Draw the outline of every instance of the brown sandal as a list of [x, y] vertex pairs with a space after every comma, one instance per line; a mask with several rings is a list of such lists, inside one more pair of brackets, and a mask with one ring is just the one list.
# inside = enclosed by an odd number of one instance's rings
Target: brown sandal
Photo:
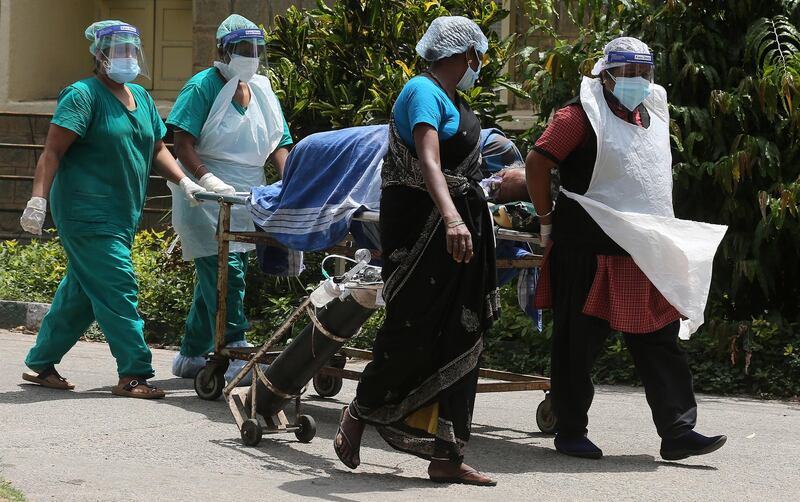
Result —
[[[51, 366], [38, 373], [25, 372], [22, 376], [23, 380], [48, 388], [60, 390], [73, 390], [76, 386], [70, 383], [57, 372], [54, 366]], [[58, 380], [57, 382], [47, 381], [48, 376], [55, 376]]]
[[[150, 384], [145, 380], [134, 379], [124, 385], [117, 385], [112, 388], [112, 394], [123, 397], [127, 397], [143, 399], [159, 399], [165, 397], [165, 392]], [[147, 388], [148, 392], [136, 392], [132, 389], [143, 386]]]
[[460, 484], [478, 486], [496, 486], [497, 482], [489, 477], [473, 468], [469, 467], [458, 475], [452, 476], [431, 476], [429, 471], [430, 480], [436, 483], [456, 484]]
[[[354, 420], [358, 420], [349, 414], [349, 406], [345, 406], [342, 411], [339, 427], [336, 435], [334, 439], [334, 449], [341, 462], [350, 469], [356, 469], [360, 464], [360, 440], [356, 446], [344, 430], [343, 425], [346, 415], [348, 415]], [[341, 448], [346, 442], [349, 452], [349, 456], [345, 456], [341, 449]]]

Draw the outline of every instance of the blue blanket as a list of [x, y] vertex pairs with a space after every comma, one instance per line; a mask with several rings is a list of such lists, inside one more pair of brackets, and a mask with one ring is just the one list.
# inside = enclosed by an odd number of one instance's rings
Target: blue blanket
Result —
[[[311, 135], [297, 143], [287, 160], [283, 182], [253, 188], [248, 206], [255, 223], [288, 248], [301, 251], [317, 251], [333, 246], [347, 235], [353, 215], [362, 210], [378, 210], [380, 197], [380, 171], [383, 158], [388, 148], [388, 125], [349, 128]], [[482, 145], [503, 133], [495, 129], [481, 130]], [[489, 161], [488, 170], [500, 169]], [[490, 153], [484, 160], [490, 160], [495, 157]], [[515, 148], [516, 160], [521, 157]]]
[[247, 205], [256, 224], [288, 248], [303, 251], [316, 251], [325, 249], [339, 242], [347, 235], [353, 215], [362, 210], [378, 210], [380, 201], [380, 168], [388, 147], [388, 125], [379, 125], [344, 129], [314, 134], [305, 138], [294, 147], [286, 163], [283, 181], [269, 186], [254, 187]]

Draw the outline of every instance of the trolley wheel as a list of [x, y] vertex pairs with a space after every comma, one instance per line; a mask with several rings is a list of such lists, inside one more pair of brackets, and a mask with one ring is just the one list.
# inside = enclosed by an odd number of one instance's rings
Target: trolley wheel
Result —
[[550, 395], [547, 392], [545, 399], [538, 405], [536, 413], [536, 419], [537, 425], [541, 432], [548, 434], [555, 434], [557, 427], [557, 418], [554, 412]]
[[303, 443], [308, 443], [316, 436], [316, 424], [314, 418], [308, 415], [301, 415], [297, 416], [296, 425], [300, 428], [294, 432], [297, 440]]
[[313, 387], [318, 396], [325, 398], [336, 396], [341, 390], [343, 386], [343, 382], [342, 378], [328, 375], [316, 374], [313, 379]]
[[199, 398], [212, 401], [218, 399], [221, 395], [225, 386], [224, 371], [219, 369], [216, 365], [209, 364], [200, 370], [196, 376], [194, 382], [195, 391]]
[[262, 428], [257, 419], [248, 419], [243, 422], [240, 432], [243, 443], [247, 446], [255, 446], [260, 443], [262, 436]]

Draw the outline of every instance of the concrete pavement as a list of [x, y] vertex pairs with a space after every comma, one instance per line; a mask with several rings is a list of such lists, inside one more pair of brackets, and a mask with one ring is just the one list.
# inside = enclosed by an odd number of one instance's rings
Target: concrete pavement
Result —
[[331, 446], [341, 408], [353, 395], [355, 383], [346, 381], [342, 392], [334, 399], [308, 398], [303, 411], [317, 419], [318, 435], [310, 444], [300, 444], [293, 435], [265, 436], [258, 448], [243, 447], [225, 403], [198, 400], [189, 381], [170, 377], [170, 362], [175, 352], [154, 350], [155, 382], [169, 391], [167, 399], [153, 402], [113, 397], [109, 388], [116, 383], [115, 364], [105, 344], [80, 342], [58, 368], [78, 386], [75, 393], [51, 390], [21, 383], [22, 362], [35, 337], [0, 330], [0, 479], [6, 479], [33, 501], [217, 501], [314, 499], [332, 501], [371, 500], [658, 500], [797, 500], [800, 495], [800, 406], [792, 403], [699, 395], [699, 432], [728, 434], [728, 445], [712, 455], [670, 464], [658, 458], [659, 444], [641, 388], [599, 387], [590, 418], [591, 437], [606, 453], [601, 461], [572, 459], [554, 453], [551, 437], [538, 433], [534, 414], [542, 393], [481, 394], [477, 399], [472, 440], [467, 451], [467, 462], [499, 479], [497, 488], [434, 485], [426, 480], [426, 462], [391, 450], [374, 431], [367, 431], [361, 454], [362, 466], [353, 473], [339, 463]]

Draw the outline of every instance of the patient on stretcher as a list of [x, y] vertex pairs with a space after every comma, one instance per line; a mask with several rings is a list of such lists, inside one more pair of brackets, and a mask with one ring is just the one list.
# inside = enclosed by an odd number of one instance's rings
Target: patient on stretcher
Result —
[[[263, 246], [259, 248], [259, 262], [265, 273], [276, 275], [298, 275], [302, 270], [301, 252], [325, 250], [339, 243], [349, 234], [353, 235], [358, 247], [381, 249], [377, 224], [354, 220], [357, 214], [380, 211], [381, 169], [388, 147], [388, 125], [377, 125], [348, 128], [311, 135], [297, 143], [287, 160], [283, 180], [271, 185], [253, 188], [247, 205], [255, 224], [288, 249]], [[527, 193], [523, 158], [516, 146], [497, 129], [484, 129], [481, 133], [482, 163], [485, 179], [483, 185], [489, 199], [503, 206], [497, 209], [494, 220], [499, 226], [522, 231], [538, 232], [538, 221], [525, 211], [532, 211]], [[498, 269], [499, 284], [506, 283], [521, 274], [519, 292], [520, 306], [532, 316], [536, 325], [540, 322], [539, 313], [531, 308], [529, 295], [538, 275], [538, 270]], [[526, 243], [497, 240], [497, 259], [518, 259], [532, 256], [532, 248]]]

